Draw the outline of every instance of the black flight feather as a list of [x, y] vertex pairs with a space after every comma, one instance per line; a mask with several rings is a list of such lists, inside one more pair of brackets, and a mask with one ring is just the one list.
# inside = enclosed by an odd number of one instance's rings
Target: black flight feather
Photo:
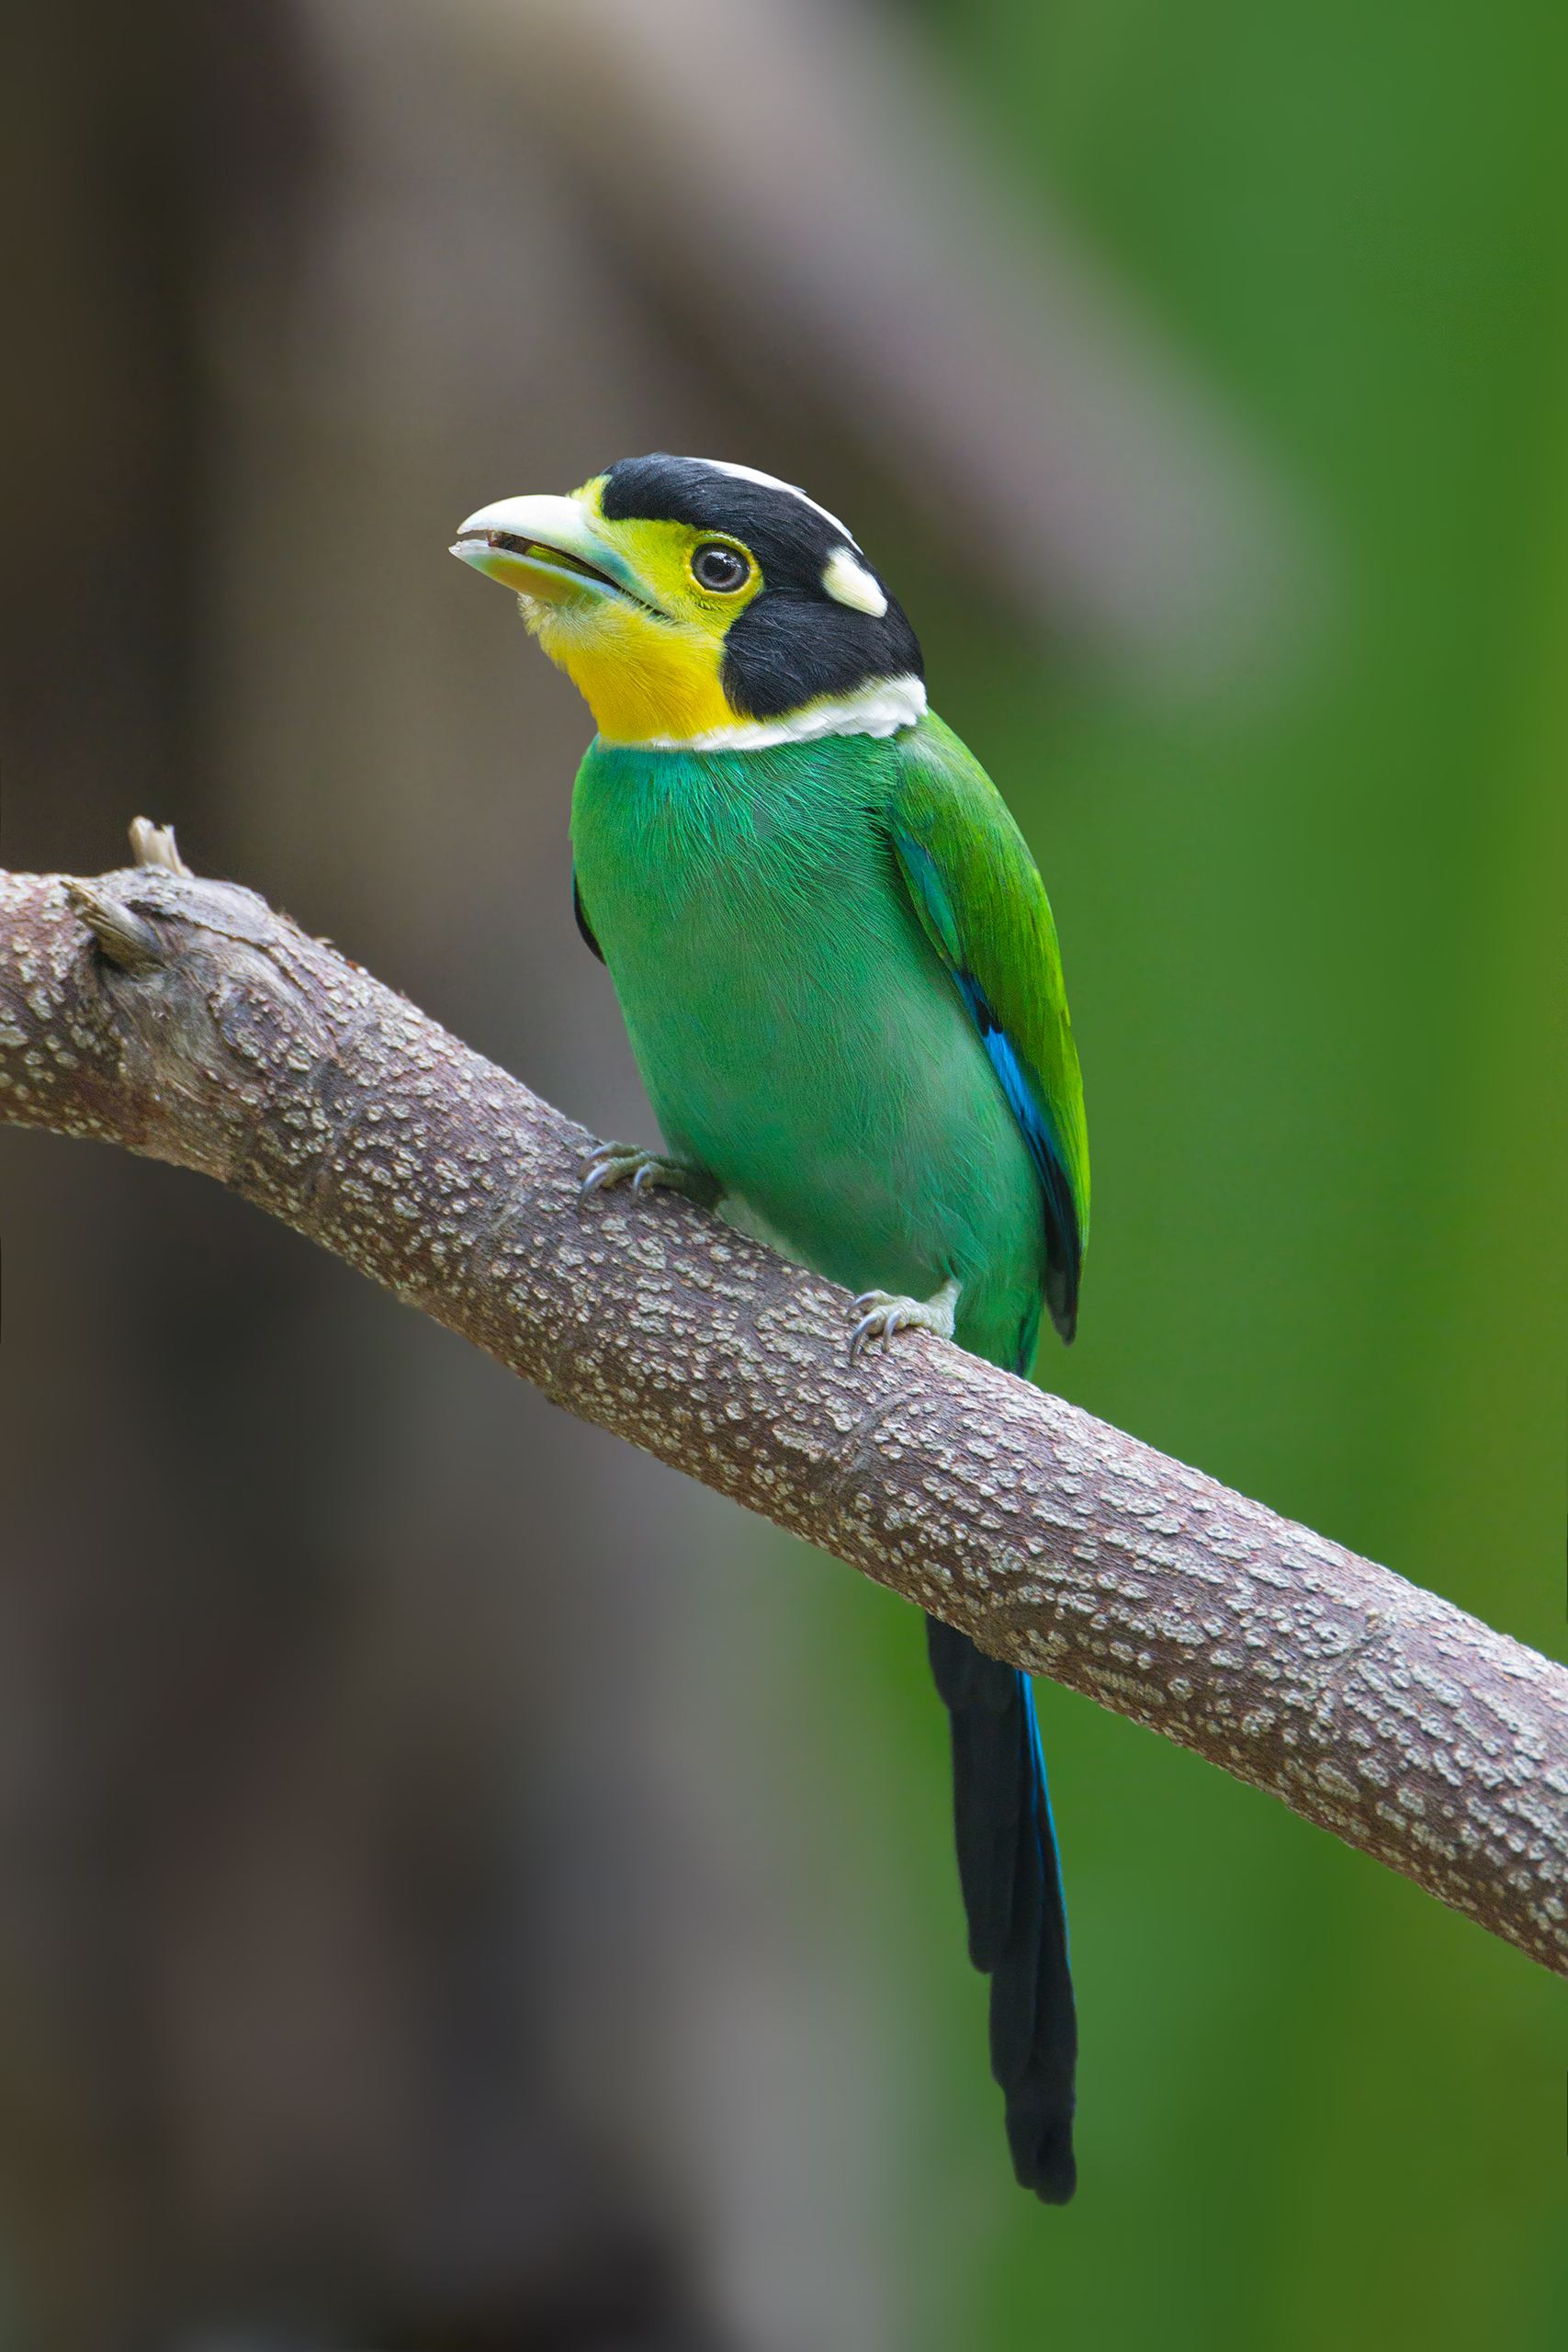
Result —
[[1057, 1851], [1028, 1677], [982, 1654], [964, 1633], [928, 1618], [928, 1645], [934, 1678], [951, 1718], [956, 1845], [973, 1962], [991, 1977], [990, 2042], [993, 2075], [1004, 2091], [1008, 2136], [1018, 2179], [1049, 2203], [1066, 2203], [1077, 2187], [1072, 2142], [1077, 2050], [1077, 2028]]
[[574, 919], [581, 936], [593, 956], [602, 963], [605, 962], [604, 953], [594, 934], [585, 913], [578, 882], [574, 870], [572, 879], [572, 896]]

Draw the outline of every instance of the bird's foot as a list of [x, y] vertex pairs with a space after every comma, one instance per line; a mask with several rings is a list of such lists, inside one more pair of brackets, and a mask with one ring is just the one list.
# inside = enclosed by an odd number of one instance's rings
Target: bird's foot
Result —
[[880, 1340], [886, 1354], [891, 1338], [902, 1329], [923, 1329], [946, 1340], [953, 1336], [955, 1310], [962, 1288], [956, 1280], [949, 1280], [930, 1300], [922, 1301], [877, 1290], [868, 1291], [853, 1300], [848, 1312], [860, 1317], [851, 1340], [850, 1353], [852, 1363], [862, 1351]]
[[580, 1187], [580, 1202], [631, 1179], [633, 1193], [643, 1194], [659, 1188], [677, 1192], [705, 1207], [713, 1207], [720, 1194], [716, 1182], [703, 1172], [644, 1148], [616, 1142], [598, 1144], [589, 1157], [589, 1167]]

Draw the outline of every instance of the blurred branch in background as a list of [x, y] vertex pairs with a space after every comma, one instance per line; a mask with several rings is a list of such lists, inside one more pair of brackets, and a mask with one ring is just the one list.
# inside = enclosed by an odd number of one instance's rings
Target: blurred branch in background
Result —
[[0, 876], [0, 1100], [12, 1122], [121, 1144], [216, 1177], [530, 1379], [567, 1410], [631, 1441], [969, 1632], [988, 1650], [1075, 1687], [1260, 1787], [1568, 1975], [1568, 1671], [1422, 1590], [948, 1344], [909, 1344], [849, 1363], [843, 1295], [676, 1200], [582, 1203], [585, 1133], [251, 893], [191, 879], [166, 837], [138, 822], [132, 836], [147, 867], [88, 881]]
[[[779, 399], [833, 407], [852, 439], [926, 510], [965, 571], [1025, 617], [1085, 639], [1142, 684], [1189, 694], [1298, 658], [1319, 557], [1304, 512], [1218, 396], [1033, 192], [1028, 202], [889, 6], [794, 0], [449, 0], [442, 15], [493, 71], [497, 91], [567, 162], [583, 190], [660, 284]], [[425, 0], [394, 0], [421, 18]]]

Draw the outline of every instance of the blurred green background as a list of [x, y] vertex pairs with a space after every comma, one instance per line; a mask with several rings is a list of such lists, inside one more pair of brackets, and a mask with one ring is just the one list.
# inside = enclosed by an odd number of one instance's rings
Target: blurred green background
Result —
[[[1562, 1657], [1565, 1328], [1562, 917], [1568, 822], [1568, 181], [1562, 11], [1533, 1], [1328, 7], [1301, 0], [927, 0], [919, 14], [1024, 172], [1059, 198], [1235, 394], [1308, 494], [1338, 574], [1324, 636], [1266, 707], [1160, 712], [927, 625], [939, 706], [1004, 783], [1041, 858], [1059, 919], [1089, 1103], [1096, 1206], [1081, 1335], [1070, 1356], [1043, 1349], [1038, 1379]], [[995, 2178], [977, 1991], [932, 1943], [926, 2031], [942, 2038], [942, 2105], [927, 2115], [918, 2247], [931, 2276], [931, 2346], [1539, 2346], [1559, 2332], [1568, 2302], [1563, 1989], [1528, 1962], [1252, 1792], [1068, 1693], [1042, 1691], [1083, 2018], [1080, 2199], [1066, 2216], [1032, 2211]], [[888, 1776], [881, 1837], [933, 1906], [945, 1874], [939, 1746], [908, 1638], [905, 1676], [884, 1690], [921, 1794]], [[838, 1579], [822, 1587], [828, 1645], [853, 1640], [857, 1682], [891, 1651], [893, 1603]]]
[[[195, 863], [261, 888], [605, 1135], [646, 1125], [607, 985], [571, 933], [564, 817], [581, 707], [441, 549], [461, 514], [654, 445], [739, 457], [799, 480], [859, 527], [921, 630], [935, 704], [988, 764], [1035, 844], [1057, 914], [1088, 1089], [1096, 1202], [1080, 1340], [1038, 1375], [1097, 1413], [1563, 1657], [1563, 899], [1568, 856], [1568, 22], [1557, 0], [907, 0], [900, 7], [602, 0], [58, 0], [27, 11], [7, 139], [23, 291], [6, 416], [6, 628], [18, 680], [5, 786], [7, 864], [99, 870], [137, 810], [175, 821]], [[1263, 1797], [1068, 1692], [1041, 1689], [1083, 2026], [1077, 2201], [1046, 2212], [1011, 2185], [952, 1866], [944, 1730], [913, 1611], [578, 1428], [209, 1185], [71, 1144], [6, 1136], [7, 1559], [0, 1584], [0, 2342], [21, 2352], [962, 2352], [1549, 2344], [1568, 2307], [1563, 1988], [1525, 1960]], [[832, 278], [831, 219], [897, 240], [931, 156], [868, 189], [829, 124], [835, 91], [895, 87], [914, 52], [1021, 228], [1069, 235], [1275, 487], [1284, 593], [1246, 663], [1172, 684], [1064, 560], [1050, 619], [1018, 583], [1055, 509], [992, 472], [983, 340], [943, 431], [874, 397], [874, 271]], [[712, 84], [775, 18], [795, 29], [829, 130], [817, 163], [784, 83]], [[915, 287], [935, 317], [954, 296], [952, 248]], [[802, 176], [829, 187], [827, 232], [789, 211]], [[722, 105], [742, 123], [741, 161], [710, 145]]]

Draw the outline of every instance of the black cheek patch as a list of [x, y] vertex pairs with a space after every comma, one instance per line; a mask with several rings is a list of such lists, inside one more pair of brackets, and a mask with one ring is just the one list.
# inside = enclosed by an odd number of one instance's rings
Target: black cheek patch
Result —
[[924, 673], [918, 639], [898, 606], [890, 600], [887, 613], [877, 619], [824, 598], [819, 601], [787, 593], [764, 592], [738, 616], [726, 636], [720, 679], [729, 704], [739, 714], [758, 720], [777, 718], [822, 696], [844, 696], [874, 680]]

